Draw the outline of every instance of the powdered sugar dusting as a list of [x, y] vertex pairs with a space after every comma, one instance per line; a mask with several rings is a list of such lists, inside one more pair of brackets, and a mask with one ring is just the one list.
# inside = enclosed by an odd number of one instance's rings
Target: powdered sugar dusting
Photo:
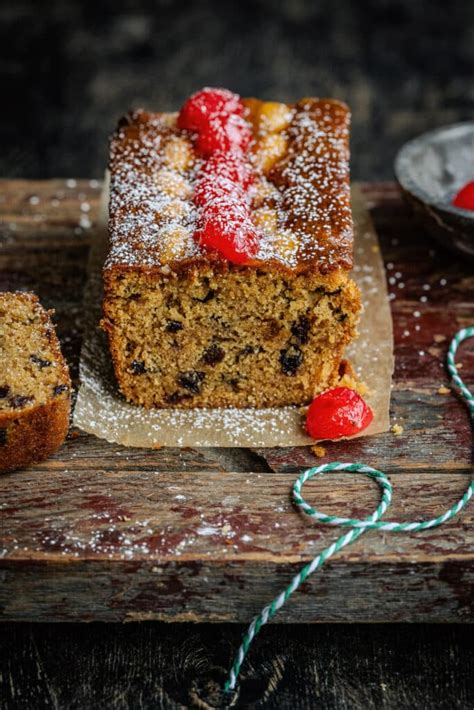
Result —
[[275, 169], [272, 176], [275, 183], [281, 189], [285, 226], [293, 232], [298, 242], [298, 259], [305, 262], [317, 260], [321, 270], [326, 271], [341, 266], [349, 269], [352, 264], [353, 225], [350, 204], [348, 139], [349, 135], [349, 113], [343, 105], [332, 101], [307, 101], [301, 105], [288, 129], [290, 143], [287, 155]]
[[[322, 273], [338, 268], [350, 268], [352, 261], [352, 221], [349, 197], [348, 139], [349, 112], [342, 103], [328, 100], [308, 100], [287, 109], [289, 125], [276, 136], [287, 150], [265, 177], [261, 170], [255, 185], [249, 192], [253, 220], [259, 227], [259, 245], [256, 260], [265, 264], [277, 261], [290, 269], [318, 268]], [[195, 205], [192, 198], [201, 161], [196, 158], [189, 135], [176, 127], [176, 114], [157, 114], [137, 111], [122, 121], [112, 140], [111, 155], [110, 249], [105, 266], [160, 267], [170, 263], [172, 270], [193, 259], [206, 260], [207, 254], [195, 237], [200, 208]], [[262, 154], [269, 147], [265, 140], [265, 120], [256, 133], [257, 142], [253, 157], [254, 169], [262, 165]], [[262, 214], [262, 208], [273, 214], [271, 219]]]
[[174, 258], [189, 258], [198, 254], [201, 250], [192, 237], [198, 216], [191, 200], [192, 190], [189, 172], [174, 170], [166, 165], [166, 146], [179, 135], [179, 131], [175, 128], [176, 119], [175, 115], [147, 114], [139, 110], [130, 116], [126, 125], [119, 128], [112, 140], [110, 165], [111, 171], [110, 216], [110, 249], [105, 266], [116, 264], [132, 266], [153, 266], [160, 265]]

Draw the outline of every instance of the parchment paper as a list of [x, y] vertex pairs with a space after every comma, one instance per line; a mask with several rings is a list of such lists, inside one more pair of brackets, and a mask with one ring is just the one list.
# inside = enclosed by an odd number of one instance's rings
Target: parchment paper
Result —
[[[117, 388], [105, 335], [100, 329], [102, 291], [101, 270], [107, 244], [106, 232], [108, 192], [105, 187], [101, 214], [90, 255], [89, 277], [84, 300], [86, 319], [80, 366], [80, 387], [74, 414], [74, 424], [83, 430], [106, 440], [128, 446], [145, 447], [173, 446], [262, 447], [307, 445], [316, 443], [303, 431], [301, 409], [297, 407], [271, 408], [267, 409], [147, 410], [126, 403]], [[372, 435], [389, 429], [389, 407], [393, 366], [393, 345], [392, 324], [384, 273], [377, 237], [361, 193], [356, 184], [353, 188], [353, 211], [355, 223], [355, 265], [353, 275], [361, 289], [365, 309], [359, 325], [359, 337], [346, 352], [361, 380], [368, 386], [370, 393], [366, 398], [374, 412], [374, 421], [361, 435]]]

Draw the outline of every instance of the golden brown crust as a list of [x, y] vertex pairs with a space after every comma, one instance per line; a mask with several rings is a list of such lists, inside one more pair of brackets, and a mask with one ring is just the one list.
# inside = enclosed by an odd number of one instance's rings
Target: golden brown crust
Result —
[[0, 471], [4, 472], [16, 470], [41, 461], [54, 454], [63, 442], [68, 432], [70, 411], [70, 398], [68, 397], [28, 409], [20, 413], [4, 412], [0, 414], [0, 435], [6, 439], [6, 443], [0, 446]]
[[[31, 293], [8, 293], [0, 293], [0, 325], [6, 330], [5, 323], [6, 317], [14, 315], [16, 308], [25, 307], [31, 316], [26, 323], [15, 322], [15, 342], [4, 344], [4, 350], [0, 349], [0, 368], [2, 372], [0, 386], [3, 390], [0, 411], [0, 471], [11, 471], [41, 461], [55, 452], [64, 440], [68, 432], [71, 401], [71, 383], [68, 368], [61, 351], [60, 346], [50, 315], [41, 305], [36, 295]], [[36, 393], [30, 377], [28, 384], [28, 397], [23, 397], [25, 404], [18, 404], [12, 382], [21, 382], [22, 376], [21, 368], [26, 366], [25, 354], [22, 350], [22, 345], [33, 332], [37, 341], [42, 342], [48, 353], [48, 362], [54, 369], [54, 385], [47, 384], [47, 395], [39, 379]], [[1, 361], [6, 358], [7, 347], [9, 353], [16, 352], [14, 373], [11, 363]], [[39, 369], [40, 377], [45, 363], [40, 361]]]

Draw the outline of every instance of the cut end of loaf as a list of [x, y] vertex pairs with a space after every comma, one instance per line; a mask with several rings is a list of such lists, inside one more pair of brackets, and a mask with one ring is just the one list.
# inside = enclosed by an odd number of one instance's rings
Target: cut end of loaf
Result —
[[209, 269], [197, 270], [182, 277], [164, 277], [158, 273], [114, 272], [106, 279], [105, 317], [102, 325], [108, 332], [115, 369], [122, 393], [132, 403], [149, 407], [265, 407], [308, 403], [315, 394], [334, 385], [340, 377], [339, 367], [345, 346], [354, 336], [360, 305], [359, 292], [354, 283], [341, 273], [323, 281], [315, 275], [286, 276], [262, 270], [232, 268], [225, 274], [219, 274]]

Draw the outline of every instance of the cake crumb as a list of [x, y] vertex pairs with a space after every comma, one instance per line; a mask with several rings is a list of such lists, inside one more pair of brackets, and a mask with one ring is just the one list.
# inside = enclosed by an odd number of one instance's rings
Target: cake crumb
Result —
[[360, 381], [359, 377], [355, 371], [351, 362], [348, 360], [342, 359], [339, 371], [340, 378], [337, 384], [338, 387], [347, 387], [354, 390], [362, 397], [368, 396], [370, 395], [370, 391], [366, 384]]
[[401, 436], [404, 430], [403, 426], [402, 426], [398, 424], [394, 424], [391, 428], [392, 433], [396, 436]]
[[326, 454], [326, 450], [323, 446], [317, 445], [315, 445], [311, 447], [312, 454], [313, 453], [316, 457], [320, 458], [324, 457]]
[[434, 337], [434, 342], [437, 343], [441, 343], [445, 341], [446, 341], [446, 336], [445, 336], [441, 334], [435, 334]]
[[450, 394], [450, 389], [445, 386], [441, 386], [437, 391], [439, 395], [446, 395]]

